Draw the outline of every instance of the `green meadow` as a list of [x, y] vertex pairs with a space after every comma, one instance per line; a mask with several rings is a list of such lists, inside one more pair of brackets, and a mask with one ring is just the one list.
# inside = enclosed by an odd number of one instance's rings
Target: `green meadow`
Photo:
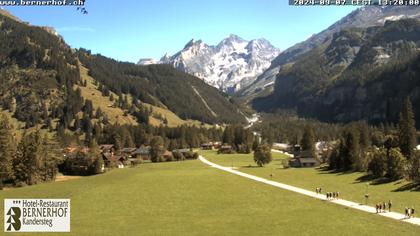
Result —
[[282, 165], [282, 159], [287, 158], [283, 154], [277, 153], [273, 153], [273, 160], [269, 165], [259, 168], [254, 162], [252, 154], [219, 155], [214, 151], [201, 151], [201, 154], [211, 161], [226, 166], [234, 166], [240, 171], [276, 181], [313, 191], [317, 187], [321, 187], [324, 193], [329, 191], [332, 192], [340, 192], [340, 198], [365, 204], [364, 194], [369, 193], [368, 205], [374, 206], [377, 203], [391, 200], [393, 204], [392, 210], [403, 213], [406, 207], [413, 207], [420, 210], [420, 191], [416, 191], [409, 188], [410, 184], [403, 180], [392, 182], [378, 184], [378, 181], [366, 179], [366, 173], [338, 173], [325, 170], [321, 168], [292, 168], [284, 169]]
[[[209, 167], [197, 160], [193, 161], [152, 164], [148, 163], [135, 168], [115, 170], [101, 175], [0, 191], [0, 198], [71, 198], [71, 233], [57, 235], [338, 235], [419, 235], [420, 227], [339, 206], [262, 184]], [[230, 159], [226, 157], [214, 156], [209, 159]], [[276, 170], [276, 179], [280, 179], [280, 170]], [[1, 201], [1, 211], [3, 211], [3, 201]], [[270, 168], [258, 168], [262, 171]], [[4, 221], [2, 213], [0, 221]], [[46, 235], [56, 235], [50, 232]]]

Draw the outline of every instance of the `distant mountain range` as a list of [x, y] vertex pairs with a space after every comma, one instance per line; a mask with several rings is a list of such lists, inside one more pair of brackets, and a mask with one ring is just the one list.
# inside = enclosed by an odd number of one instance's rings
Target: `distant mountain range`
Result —
[[319, 33], [314, 35], [308, 39], [295, 45], [280, 53], [278, 57], [274, 59], [270, 67], [250, 85], [238, 92], [237, 96], [248, 100], [261, 94], [266, 94], [272, 92], [276, 77], [281, 69], [296, 62], [307, 52], [319, 46], [326, 41], [333, 39], [334, 34], [346, 28], [366, 28], [374, 26], [383, 26], [388, 19], [389, 21], [407, 18], [420, 18], [420, 8], [416, 7], [389, 7], [369, 6], [360, 8], [354, 11], [329, 27], [325, 30]]
[[271, 61], [281, 52], [268, 41], [264, 39], [258, 39], [247, 41], [235, 35], [231, 35], [224, 39], [216, 46], [209, 46], [199, 39], [198, 41], [192, 40], [186, 44], [184, 48], [173, 56], [166, 55], [158, 61], [151, 59], [140, 59], [138, 64], [142, 65], [159, 64], [169, 64], [179, 70], [196, 76], [202, 79], [207, 83], [223, 91], [231, 94], [250, 84], [271, 65]]

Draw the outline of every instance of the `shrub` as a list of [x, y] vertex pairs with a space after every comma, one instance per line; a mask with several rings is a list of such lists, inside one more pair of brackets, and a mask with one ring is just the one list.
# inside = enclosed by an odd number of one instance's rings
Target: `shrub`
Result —
[[287, 159], [282, 159], [282, 165], [284, 169], [288, 169], [290, 167], [289, 164], [289, 158], [285, 158]]
[[368, 171], [371, 172], [374, 177], [383, 177], [385, 173], [386, 167], [386, 151], [383, 149], [378, 149], [380, 150], [375, 150], [371, 153], [369, 154], [370, 156], [370, 161], [368, 165]]
[[174, 159], [177, 161], [181, 161], [185, 160], [185, 158], [183, 154], [177, 151], [176, 151], [174, 152], [173, 153]]

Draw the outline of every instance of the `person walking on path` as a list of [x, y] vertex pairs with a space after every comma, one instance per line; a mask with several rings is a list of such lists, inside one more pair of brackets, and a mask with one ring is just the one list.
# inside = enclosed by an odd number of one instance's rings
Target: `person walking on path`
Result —
[[411, 216], [415, 217], [414, 216], [414, 214], [415, 210], [413, 206], [411, 209]]
[[384, 201], [382, 204], [383, 212], [386, 212], [386, 205]]
[[409, 216], [409, 210], [406, 206], [405, 211], [405, 218], [408, 218]]
[[389, 200], [388, 205], [388, 211], [391, 212], [392, 202], [393, 201]]
[[376, 209], [376, 213], [378, 213], [379, 209], [379, 205], [377, 204], [375, 205]]

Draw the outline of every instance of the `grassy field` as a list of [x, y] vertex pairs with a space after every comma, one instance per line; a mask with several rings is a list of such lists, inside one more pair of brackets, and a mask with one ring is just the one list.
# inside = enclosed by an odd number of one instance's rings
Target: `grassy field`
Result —
[[278, 153], [273, 153], [273, 162], [262, 168], [258, 168], [254, 162], [252, 154], [245, 155], [241, 154], [227, 155], [219, 155], [214, 151], [201, 151], [201, 154], [211, 161], [226, 166], [236, 166], [240, 171], [270, 179], [270, 174], [273, 173], [273, 180], [310, 190], [314, 192], [316, 187], [322, 187], [324, 192], [329, 191], [340, 192], [341, 198], [357, 202], [365, 203], [364, 195], [367, 191], [370, 196], [367, 204], [374, 206], [378, 202], [393, 200], [393, 210], [402, 213], [406, 207], [413, 207], [420, 210], [420, 191], [412, 191], [408, 190], [402, 191], [408, 183], [404, 181], [397, 181], [389, 183], [380, 184], [376, 184], [370, 181], [364, 180], [365, 173], [336, 173], [316, 168], [296, 168], [282, 169], [281, 159], [286, 157]]
[[[0, 198], [71, 198], [71, 233], [66, 235], [322, 235], [418, 235], [420, 228], [412, 225], [357, 211], [303, 196], [249, 180], [208, 167], [198, 161], [190, 161], [179, 163], [145, 164], [137, 168], [117, 170], [101, 175], [60, 182], [44, 184], [16, 189], [0, 191]], [[0, 205], [3, 212], [3, 200]], [[4, 220], [1, 213], [0, 221]]]

